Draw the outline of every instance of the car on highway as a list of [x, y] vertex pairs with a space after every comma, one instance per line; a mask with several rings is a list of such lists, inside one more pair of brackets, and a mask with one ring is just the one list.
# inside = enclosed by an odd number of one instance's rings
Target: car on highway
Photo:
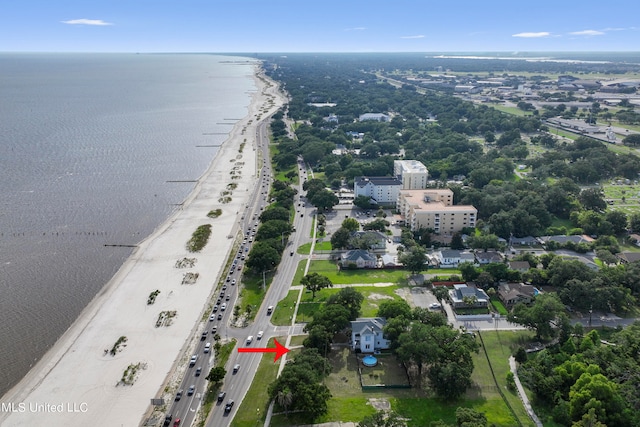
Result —
[[222, 317], [222, 313], [219, 313], [217, 318], [218, 320], [222, 320], [223, 316]]
[[234, 401], [233, 400], [229, 400], [225, 406], [224, 412], [227, 413], [229, 413], [234, 405]]
[[251, 335], [247, 337], [246, 342], [247, 345], [251, 344], [253, 340], [253, 335], [252, 337]]
[[164, 426], [169, 426], [169, 425], [171, 422], [172, 418], [173, 418], [171, 414], [167, 414], [165, 417], [164, 424]]
[[207, 338], [208, 332], [209, 331], [203, 331], [201, 335], [201, 341], [203, 341]]
[[226, 397], [226, 393], [225, 391], [221, 391], [218, 395], [217, 400], [219, 402], [223, 402], [225, 397]]
[[261, 340], [264, 334], [264, 331], [259, 331], [257, 335], [257, 339], [260, 340]]
[[233, 285], [237, 284], [236, 283], [236, 279], [233, 279], [231, 283]]
[[213, 314], [211, 314], [209, 318], [209, 321], [214, 321], [215, 319], [215, 315]]
[[195, 372], [195, 376], [197, 377], [201, 375], [202, 369], [202, 367], [198, 367]]
[[227, 306], [226, 303], [222, 303], [221, 307], [221, 311], [225, 311]]
[[267, 309], [267, 315], [271, 315], [273, 311], [274, 307], [272, 306], [268, 306]]
[[290, 251], [290, 256], [293, 256], [294, 255], [294, 251]]
[[217, 331], [217, 326], [213, 326], [212, 331], [211, 330], [212, 334], [215, 334]]
[[216, 313], [218, 310], [218, 305], [216, 305], [218, 304], [214, 305], [213, 309], [213, 313]]
[[235, 374], [239, 371], [240, 367], [240, 365], [239, 364], [235, 364], [233, 368], [232, 373]]
[[179, 427], [181, 421], [179, 418], [175, 420], [173, 426], [174, 427]]
[[207, 342], [204, 348], [204, 353], [209, 353], [211, 347], [211, 343], [209, 342]]
[[190, 385], [188, 389], [187, 394], [188, 395], [190, 396], [194, 394], [195, 389], [195, 385]]
[[179, 401], [182, 397], [183, 394], [183, 390], [182, 389], [177, 392], [175, 397], [175, 401]]
[[192, 355], [192, 357], [191, 357], [189, 366], [192, 367], [194, 366], [197, 360], [198, 355]]

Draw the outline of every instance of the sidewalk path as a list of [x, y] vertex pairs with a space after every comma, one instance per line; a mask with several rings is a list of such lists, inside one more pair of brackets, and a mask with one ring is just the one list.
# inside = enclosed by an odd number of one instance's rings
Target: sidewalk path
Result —
[[543, 425], [533, 410], [528, 398], [520, 381], [518, 376], [516, 363], [514, 357], [510, 355], [509, 359], [509, 363], [511, 371], [514, 375], [515, 383], [520, 397], [527, 412], [536, 425], [538, 427], [543, 427]]

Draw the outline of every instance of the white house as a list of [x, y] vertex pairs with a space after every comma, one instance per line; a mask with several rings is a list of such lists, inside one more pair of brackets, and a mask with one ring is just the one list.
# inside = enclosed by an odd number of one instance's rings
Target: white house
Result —
[[357, 265], [357, 268], [377, 268], [377, 257], [365, 250], [355, 249], [357, 250], [351, 250], [341, 254], [341, 263], [343, 268], [347, 267], [351, 264]]
[[364, 353], [372, 353], [378, 350], [388, 349], [391, 343], [383, 337], [383, 328], [386, 323], [386, 319], [382, 318], [359, 318], [351, 322], [351, 342], [352, 350], [356, 351], [360, 351]]

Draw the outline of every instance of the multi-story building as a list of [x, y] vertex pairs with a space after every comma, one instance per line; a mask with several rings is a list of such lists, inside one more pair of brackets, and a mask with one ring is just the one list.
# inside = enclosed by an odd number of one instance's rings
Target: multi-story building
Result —
[[402, 190], [417, 189], [426, 189], [428, 178], [428, 171], [425, 165], [416, 160], [394, 160], [394, 174], [398, 180], [402, 182]]
[[404, 219], [405, 223], [413, 231], [423, 228], [433, 229], [437, 234], [450, 235], [467, 227], [476, 227], [477, 209], [470, 205], [453, 205], [453, 192], [449, 189], [427, 189], [425, 190], [400, 190], [397, 202], [397, 208]]
[[397, 178], [389, 177], [369, 177], [361, 176], [354, 179], [354, 198], [363, 195], [370, 197], [373, 201], [379, 205], [395, 205], [398, 199], [399, 192], [402, 188], [402, 184]]

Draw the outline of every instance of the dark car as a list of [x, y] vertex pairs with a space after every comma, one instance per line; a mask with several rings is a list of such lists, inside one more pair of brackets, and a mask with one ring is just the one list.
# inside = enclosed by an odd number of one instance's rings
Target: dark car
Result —
[[195, 389], [195, 385], [191, 385], [188, 390], [187, 394], [190, 396], [194, 394]]
[[179, 401], [181, 398], [183, 394], [183, 390], [179, 390], [176, 395], [175, 398], [176, 401]]
[[204, 331], [203, 333], [202, 331], [201, 337], [201, 341], [203, 341], [207, 338], [208, 332], [209, 331]]
[[222, 402], [226, 396], [226, 392], [225, 391], [221, 391], [218, 395], [217, 400], [218, 402]]
[[227, 413], [229, 413], [231, 411], [234, 404], [234, 402], [233, 400], [229, 400], [225, 406], [224, 412]]
[[202, 369], [201, 367], [198, 367], [195, 372], [195, 376], [197, 377], [201, 375]]
[[221, 313], [219, 314], [218, 315], [217, 320], [222, 320], [223, 317]]
[[173, 425], [174, 427], [178, 427], [180, 425], [180, 421], [181, 421], [179, 418], [175, 420]]
[[169, 426], [169, 423], [170, 425], [172, 419], [172, 415], [170, 414], [165, 415], [164, 426]]

